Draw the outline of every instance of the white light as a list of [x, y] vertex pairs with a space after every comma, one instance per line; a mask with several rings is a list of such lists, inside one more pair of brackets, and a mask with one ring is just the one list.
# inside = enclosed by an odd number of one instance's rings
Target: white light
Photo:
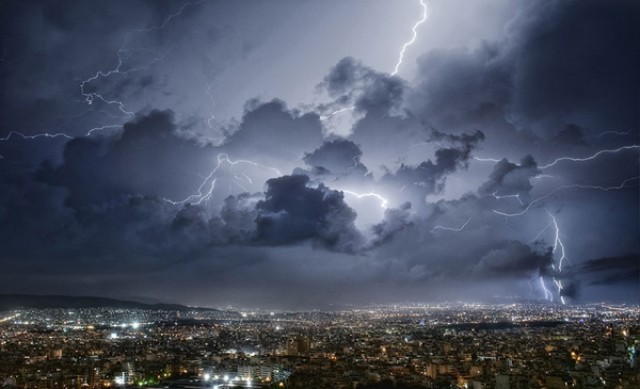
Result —
[[382, 196], [376, 193], [371, 192], [365, 193], [357, 193], [352, 191], [341, 189], [340, 191], [354, 196], [360, 199], [367, 197], [372, 197], [377, 199], [380, 203], [380, 207], [384, 209], [386, 209], [388, 204], [388, 200]]
[[204, 379], [204, 381], [209, 381], [210, 379], [210, 375], [211, 374], [205, 373], [203, 377]]
[[116, 333], [111, 333], [110, 336], [111, 339], [116, 339], [118, 338], [118, 334]]
[[228, 375], [224, 375], [223, 380], [224, 382], [228, 382], [229, 381], [229, 377]]
[[140, 323], [138, 322], [133, 322], [131, 325], [132, 328], [134, 329], [138, 329], [140, 327]]

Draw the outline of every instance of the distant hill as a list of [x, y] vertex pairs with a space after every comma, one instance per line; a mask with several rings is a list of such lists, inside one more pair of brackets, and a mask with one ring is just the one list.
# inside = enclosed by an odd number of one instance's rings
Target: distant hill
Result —
[[207, 308], [192, 307], [176, 304], [147, 304], [138, 302], [99, 297], [87, 296], [38, 295], [16, 294], [0, 294], [0, 311], [11, 310], [21, 308], [34, 308], [38, 309], [55, 308], [75, 309], [84, 308], [108, 308], [135, 309], [158, 310], [189, 311], [217, 311], [219, 310]]

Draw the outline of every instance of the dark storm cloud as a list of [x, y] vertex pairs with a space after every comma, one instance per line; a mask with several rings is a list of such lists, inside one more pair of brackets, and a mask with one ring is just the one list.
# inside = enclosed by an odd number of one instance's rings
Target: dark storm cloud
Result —
[[300, 166], [304, 151], [315, 149], [323, 141], [322, 128], [318, 116], [314, 114], [306, 114], [299, 117], [287, 109], [284, 102], [277, 100], [266, 103], [252, 102], [245, 113], [237, 130], [228, 136], [221, 147], [234, 158], [245, 158], [270, 163], [284, 162], [288, 165]]
[[394, 77], [384, 73], [374, 71], [353, 58], [347, 57], [341, 60], [333, 67], [320, 86], [325, 88], [332, 97], [336, 98], [339, 103], [352, 103], [357, 111], [378, 115], [389, 112], [393, 108], [398, 108], [402, 102], [405, 89], [405, 82], [398, 77]]
[[177, 200], [187, 197], [203, 178], [188, 170], [210, 165], [214, 157], [214, 150], [210, 147], [202, 147], [191, 141], [182, 139], [177, 135], [172, 113], [168, 111], [151, 111], [148, 115], [142, 116], [124, 125], [121, 135], [110, 138], [92, 138], [86, 137], [73, 139], [66, 144], [64, 154], [64, 163], [59, 166], [46, 165], [36, 174], [45, 182], [66, 187], [69, 192], [69, 204], [75, 207], [108, 201], [121, 195], [136, 194], [152, 194]]
[[433, 135], [436, 140], [445, 140], [450, 143], [452, 147], [439, 148], [435, 153], [435, 162], [430, 160], [424, 161], [416, 166], [408, 166], [403, 163], [397, 171], [385, 175], [381, 181], [394, 186], [402, 191], [409, 187], [408, 192], [418, 193], [419, 197], [415, 200], [415, 206], [422, 206], [426, 195], [440, 192], [445, 184], [446, 176], [461, 168], [467, 168], [471, 153], [485, 137], [481, 130], [473, 134], [447, 135], [434, 131]]
[[640, 14], [640, 7], [637, 2], [623, 0], [604, 3], [593, 1], [581, 1], [559, 2], [544, 12], [538, 20], [524, 29], [524, 39], [518, 46], [514, 79], [516, 83], [513, 96], [514, 111], [530, 123], [541, 122], [545, 124], [567, 123], [567, 119], [574, 118], [579, 126], [586, 125], [597, 131], [607, 127], [638, 130], [638, 117], [633, 112], [638, 106], [637, 86], [640, 80], [637, 70], [640, 65], [640, 33], [635, 26]]
[[554, 142], [563, 143], [569, 145], [586, 145], [585, 135], [583, 130], [579, 126], [572, 124], [568, 124], [563, 129], [558, 132], [554, 138], [553, 137]]
[[489, 177], [489, 180], [481, 185], [477, 192], [483, 195], [488, 194], [499, 196], [517, 195], [525, 203], [529, 202], [530, 192], [533, 187], [530, 180], [541, 173], [534, 159], [530, 156], [526, 156], [519, 164], [512, 163], [505, 159], [503, 159], [497, 163]]
[[476, 275], [490, 277], [505, 277], [528, 278], [542, 273], [551, 266], [552, 260], [552, 253], [550, 249], [541, 254], [533, 250], [530, 246], [518, 241], [505, 241], [499, 243], [497, 247], [492, 248], [489, 252], [482, 256], [473, 271]]
[[393, 208], [385, 210], [385, 216], [383, 221], [373, 226], [372, 229], [376, 237], [372, 245], [377, 245], [384, 244], [387, 240], [392, 239], [395, 234], [406, 228], [410, 228], [412, 225], [410, 211], [411, 207], [411, 203], [407, 202], [402, 204], [397, 208]]
[[0, 82], [3, 86], [3, 93], [0, 99], [2, 110], [2, 128], [0, 133], [6, 134], [10, 129], [34, 133], [55, 128], [77, 134], [81, 130], [104, 125], [105, 121], [113, 123], [114, 117], [127, 118], [121, 111], [98, 100], [89, 108], [80, 93], [79, 79], [93, 76], [97, 70], [116, 65], [114, 54], [119, 48], [128, 32], [147, 23], [151, 25], [158, 24], [176, 10], [168, 1], [103, 2], [99, 1], [78, 2], [74, 1], [53, 2], [45, 1], [8, 1], [2, 3], [1, 24], [3, 59], [0, 63]]
[[386, 221], [376, 228], [391, 232], [383, 236], [384, 244], [378, 248], [376, 255], [382, 257], [398, 258], [410, 268], [421, 269], [419, 279], [468, 279], [488, 277], [505, 280], [533, 275], [542, 268], [548, 259], [548, 254], [545, 249], [534, 251], [524, 244], [516, 241], [517, 236], [510, 227], [501, 227], [497, 215], [490, 210], [492, 204], [489, 200], [472, 195], [468, 195], [458, 200], [444, 201], [429, 205], [418, 214], [409, 217], [404, 214], [410, 209], [387, 212]]
[[488, 136], [487, 150], [500, 152], [506, 144], [521, 155], [535, 151], [544, 155], [556, 150], [560, 152], [559, 144], [544, 145], [544, 140], [553, 138], [558, 132], [565, 131], [558, 140], [571, 140], [576, 146], [582, 143], [578, 132], [566, 133], [566, 126], [577, 126], [595, 135], [613, 127], [621, 131], [638, 131], [637, 107], [639, 102], [635, 87], [639, 82], [638, 76], [640, 35], [634, 24], [639, 18], [639, 5], [634, 2], [623, 0], [605, 3], [596, 1], [576, 1], [527, 4], [509, 25], [507, 38], [500, 42], [487, 42], [475, 50], [464, 49], [436, 50], [426, 53], [419, 61], [422, 85], [415, 89], [408, 104], [413, 112], [435, 127], [453, 131], [481, 128]]
[[365, 67], [358, 61], [351, 57], [345, 57], [336, 64], [325, 77], [321, 86], [325, 87], [331, 95], [336, 96], [349, 93], [356, 88], [356, 84], [362, 82], [362, 80], [369, 76], [370, 70]]
[[640, 276], [640, 255], [627, 255], [617, 257], [601, 258], [588, 260], [581, 264], [576, 270], [578, 274], [587, 279], [593, 284], [637, 283]]
[[336, 176], [342, 176], [352, 174], [363, 176], [367, 173], [367, 168], [359, 161], [362, 154], [360, 149], [354, 142], [344, 139], [337, 139], [329, 141], [325, 141], [322, 146], [310, 153], [306, 153], [303, 159], [306, 164], [317, 169], [322, 169]]
[[354, 224], [356, 214], [350, 207], [345, 204], [342, 193], [328, 188], [321, 184], [318, 188], [312, 188], [308, 186], [309, 178], [303, 175], [294, 175], [281, 177], [267, 181], [267, 190], [265, 194], [265, 199], [257, 202], [258, 216], [256, 220], [258, 228], [258, 239], [267, 243], [278, 244], [285, 244], [310, 239], [316, 239], [322, 244], [329, 248], [344, 251], [356, 251], [361, 244], [361, 237]]
[[[314, 112], [298, 109], [295, 101], [272, 100], [269, 84], [256, 85], [259, 97], [247, 102], [242, 116], [221, 126], [216, 120], [219, 106], [235, 98], [217, 83], [236, 82], [226, 71], [240, 57], [243, 75], [233, 90], [249, 88], [251, 72], [271, 74], [279, 62], [253, 61], [252, 50], [271, 39], [271, 50], [280, 44], [259, 21], [267, 6], [239, 27], [224, 18], [238, 9], [215, 2], [192, 4], [163, 28], [157, 28], [182, 6], [171, 2], [2, 3], [3, 54], [0, 69], [3, 91], [0, 135], [15, 129], [69, 129], [74, 136], [107, 124], [115, 126], [88, 136], [28, 139], [15, 136], [0, 143], [0, 240], [1, 283], [10, 289], [42, 287], [44, 291], [96, 287], [106, 295], [121, 287], [133, 294], [151, 287], [157, 295], [185, 298], [209, 292], [251, 303], [287, 300], [283, 305], [357, 301], [486, 299], [497, 293], [539, 301], [546, 295], [537, 287], [539, 278], [563, 280], [562, 296], [595, 299], [592, 287], [610, 288], [613, 295], [638, 280], [638, 256], [621, 254], [639, 252], [638, 227], [637, 149], [605, 154], [586, 162], [565, 160], [544, 168], [560, 156], [586, 156], [638, 140], [638, 3], [585, 1], [522, 3], [500, 39], [466, 47], [432, 48], [420, 56], [415, 82], [372, 69], [353, 57], [338, 61], [317, 88], [333, 100], [317, 104]], [[109, 105], [96, 96], [90, 106], [78, 90], [82, 80], [117, 67], [118, 55], [123, 59], [121, 70], [86, 83], [84, 93], [99, 93], [115, 100]], [[352, 127], [332, 135], [330, 112], [345, 107], [355, 122]], [[561, 253], [554, 239], [562, 239], [567, 261], [562, 272], [555, 266]], [[406, 65], [422, 53], [418, 38], [405, 57]], [[473, 160], [474, 156], [500, 160], [495, 164]], [[285, 78], [295, 90], [295, 75]], [[521, 215], [507, 216], [496, 213], [507, 210]], [[254, 8], [242, 6], [241, 16]], [[517, 196], [523, 203], [501, 196]], [[136, 114], [121, 113], [122, 106]]]

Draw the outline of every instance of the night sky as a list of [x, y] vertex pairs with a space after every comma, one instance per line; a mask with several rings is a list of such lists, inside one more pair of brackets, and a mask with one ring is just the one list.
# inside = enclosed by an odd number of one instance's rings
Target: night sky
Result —
[[640, 303], [640, 27], [639, 1], [514, 1], [510, 0], [302, 1], [44, 1], [3, 0], [0, 4], [1, 51], [0, 68], [0, 293], [92, 295], [199, 305], [280, 308], [319, 308], [352, 304], [416, 302], [545, 302], [551, 304], [609, 301]]

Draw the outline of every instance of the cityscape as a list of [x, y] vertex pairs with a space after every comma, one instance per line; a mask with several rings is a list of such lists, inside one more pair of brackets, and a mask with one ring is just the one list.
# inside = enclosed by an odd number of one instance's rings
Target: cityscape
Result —
[[28, 309], [5, 312], [0, 327], [0, 377], [8, 387], [39, 388], [218, 388], [518, 388], [632, 388], [640, 385], [640, 372], [637, 359], [640, 355], [640, 307], [588, 305], [573, 306], [521, 305], [441, 304], [374, 307], [331, 312], [197, 311], [131, 310], [112, 308], [54, 309]]
[[493, 389], [640, 388], [640, 2], [634, 0], [0, 0], [0, 389]]

